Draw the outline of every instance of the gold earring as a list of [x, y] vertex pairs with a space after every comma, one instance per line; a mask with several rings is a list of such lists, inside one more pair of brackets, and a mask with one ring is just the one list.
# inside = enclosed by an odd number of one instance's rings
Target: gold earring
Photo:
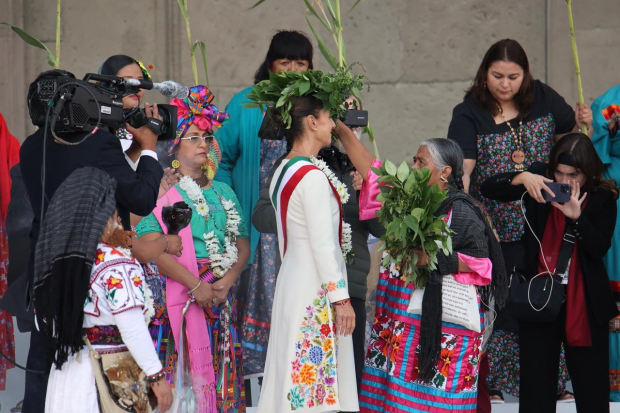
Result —
[[484, 84], [484, 88], [486, 91], [487, 87], [487, 83], [485, 80]]
[[180, 166], [180, 162], [176, 159], [174, 159], [171, 163], [172, 168], [174, 169], [178, 169]]
[[449, 181], [443, 176], [440, 176], [440, 181], [446, 183]]

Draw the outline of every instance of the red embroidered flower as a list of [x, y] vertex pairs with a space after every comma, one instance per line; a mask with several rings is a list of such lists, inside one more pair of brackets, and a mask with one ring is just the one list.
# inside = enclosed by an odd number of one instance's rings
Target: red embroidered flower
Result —
[[108, 290], [117, 289], [123, 289], [122, 280], [116, 278], [112, 276], [106, 280], [106, 282]]
[[105, 254], [101, 249], [97, 249], [95, 259], [95, 264], [97, 265], [104, 261], [105, 255]]
[[337, 286], [334, 282], [330, 281], [327, 286], [327, 291], [330, 292], [336, 291], [335, 290]]
[[328, 336], [331, 331], [331, 329], [329, 325], [327, 324], [323, 324], [321, 327], [320, 331], [323, 336]]
[[336, 400], [333, 394], [330, 393], [326, 398], [325, 401], [327, 405], [334, 405], [336, 402]]
[[442, 349], [441, 351], [439, 364], [442, 364], [441, 370], [441, 374], [445, 377], [448, 377], [451, 361], [452, 355], [453, 357], [454, 350]]
[[467, 389], [472, 387], [474, 383], [475, 375], [474, 366], [470, 363], [468, 363], [464, 373], [464, 388]]
[[137, 275], [133, 277], [132, 280], [134, 282], [134, 286], [137, 287], [141, 286], [142, 284], [142, 279]]

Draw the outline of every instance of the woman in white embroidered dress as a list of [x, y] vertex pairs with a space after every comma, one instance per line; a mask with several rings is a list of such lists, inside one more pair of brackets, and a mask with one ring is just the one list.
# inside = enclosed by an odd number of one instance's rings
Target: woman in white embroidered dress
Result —
[[145, 375], [157, 399], [159, 411], [164, 412], [171, 408], [172, 392], [166, 381], [161, 364], [154, 349], [147, 326], [152, 310], [142, 268], [126, 246], [130, 240], [129, 235], [120, 224], [115, 208], [116, 181], [105, 173], [95, 168], [81, 168], [72, 173], [56, 192], [46, 214], [35, 258], [35, 303], [37, 310], [37, 319], [43, 335], [47, 340], [50, 356], [54, 363], [49, 377], [45, 412], [58, 412], [95, 413], [101, 411], [100, 392], [96, 385], [95, 372], [83, 336], [87, 337], [93, 348], [102, 354], [129, 352]]
[[[278, 237], [282, 263], [277, 282], [272, 314], [272, 326], [267, 355], [265, 374], [258, 409], [260, 413], [300, 411], [306, 412], [359, 411], [351, 334], [355, 325], [355, 315], [349, 300], [345, 262], [341, 248], [342, 238], [347, 238], [347, 232], [343, 233], [341, 198], [342, 186], [324, 165], [320, 165], [315, 158], [321, 148], [330, 145], [334, 122], [319, 100], [311, 96], [298, 97], [290, 112], [292, 123], [286, 134], [292, 149], [275, 172], [270, 191], [278, 218]], [[280, 113], [274, 110], [271, 114], [278, 125], [286, 129]]]

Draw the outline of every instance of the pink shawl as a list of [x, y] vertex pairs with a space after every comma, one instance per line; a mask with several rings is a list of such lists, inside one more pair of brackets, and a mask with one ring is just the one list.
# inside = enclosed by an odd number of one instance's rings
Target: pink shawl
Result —
[[[200, 413], [215, 413], [217, 409], [216, 389], [217, 385], [212, 362], [212, 350], [210, 344], [209, 333], [206, 323], [203, 309], [195, 302], [190, 305], [186, 314], [186, 336], [188, 348], [190, 367], [190, 374], [198, 408]], [[175, 342], [178, 343], [183, 309], [188, 300], [189, 288], [167, 276], [166, 285], [166, 305]], [[171, 256], [196, 277], [198, 283], [199, 278], [197, 261], [194, 248], [191, 227], [189, 226], [180, 231], [179, 235], [185, 247], [181, 257]], [[174, 186], [159, 200], [153, 213], [165, 234], [169, 231], [162, 220], [162, 211], [163, 207], [172, 205], [177, 202], [185, 201]]]

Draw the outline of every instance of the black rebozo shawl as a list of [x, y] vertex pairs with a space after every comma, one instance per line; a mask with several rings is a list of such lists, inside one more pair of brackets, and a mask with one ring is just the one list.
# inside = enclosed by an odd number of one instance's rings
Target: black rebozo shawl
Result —
[[43, 221], [35, 252], [34, 287], [34, 304], [38, 323], [49, 357], [59, 369], [69, 356], [79, 351], [84, 345], [82, 329], [84, 315], [83, 310], [88, 291], [93, 263], [98, 243], [109, 220], [115, 209], [115, 199], [116, 181], [103, 171], [90, 167], [85, 167], [76, 170], [62, 183], [53, 196]]
[[442, 300], [442, 284], [443, 276], [457, 272], [458, 268], [458, 252], [474, 257], [482, 258], [489, 257], [492, 263], [492, 281], [489, 286], [478, 287], [482, 301], [488, 305], [494, 296], [497, 308], [503, 307], [506, 301], [508, 293], [508, 279], [506, 274], [504, 261], [499, 244], [481, 209], [471, 197], [463, 192], [455, 189], [449, 189], [448, 198], [443, 201], [436, 213], [437, 216], [447, 214], [452, 207], [452, 215], [451, 228], [454, 232], [452, 236], [453, 254], [446, 256], [440, 252], [438, 256], [438, 269], [431, 273], [425, 289], [422, 307], [420, 334], [419, 379], [423, 382], [429, 382], [435, 374], [435, 367], [439, 357], [441, 348]]

